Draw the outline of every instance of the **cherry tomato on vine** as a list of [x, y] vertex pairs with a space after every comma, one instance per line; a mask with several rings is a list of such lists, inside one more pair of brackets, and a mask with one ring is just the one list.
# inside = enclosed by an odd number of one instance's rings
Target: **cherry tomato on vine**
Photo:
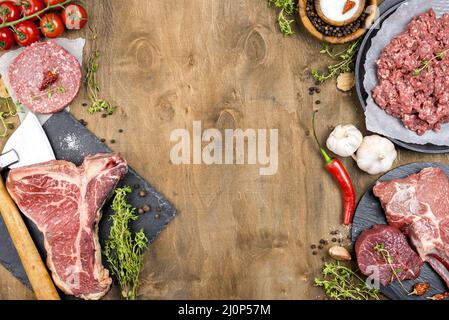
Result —
[[40, 40], [40, 33], [38, 28], [35, 23], [29, 20], [16, 24], [18, 25], [15, 26], [16, 32], [14, 33], [14, 37], [17, 43], [22, 46], [28, 46], [37, 41]]
[[5, 18], [6, 22], [12, 22], [17, 20], [20, 19], [21, 15], [21, 11], [19, 7], [12, 1], [2, 1], [4, 2], [0, 2], [0, 23], [3, 23], [3, 19]]
[[50, 14], [46, 14], [41, 18], [40, 23], [40, 27], [42, 34], [48, 38], [56, 38], [60, 36], [64, 31], [65, 30], [63, 21], [59, 15], [55, 13], [48, 13]]
[[[67, 0], [43, 0], [45, 3], [45, 5], [50, 6], [48, 5], [52, 6], [63, 3]], [[55, 8], [57, 10], [61, 8]]]
[[5, 51], [11, 49], [15, 42], [13, 32], [8, 28], [4, 28], [0, 29], [0, 51]]
[[63, 10], [62, 15], [62, 19], [67, 29], [72, 30], [78, 30], [84, 28], [88, 21], [88, 14], [85, 8], [80, 5], [76, 4], [70, 4]]
[[[34, 14], [44, 9], [46, 6], [42, 0], [21, 0], [20, 3], [21, 8], [23, 17], [24, 16], [29, 16]], [[40, 18], [36, 17], [31, 20], [36, 20]]]

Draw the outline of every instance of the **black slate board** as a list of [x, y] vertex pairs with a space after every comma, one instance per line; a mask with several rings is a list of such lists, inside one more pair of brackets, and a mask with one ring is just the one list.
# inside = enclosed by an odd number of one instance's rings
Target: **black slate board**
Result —
[[[370, 48], [372, 40], [376, 35], [382, 25], [383, 21], [396, 11], [396, 10], [405, 0], [385, 0], [379, 7], [380, 15], [379, 17], [367, 33], [362, 41], [356, 61], [356, 68], [355, 72], [356, 76], [356, 87], [359, 101], [364, 111], [366, 108], [366, 101], [368, 97], [368, 94], [365, 89], [363, 84], [365, 73], [366, 54]], [[416, 152], [433, 154], [448, 153], [449, 151], [449, 146], [438, 146], [431, 144], [421, 145], [409, 143], [406, 143], [396, 139], [389, 139], [394, 143], [399, 146]]]
[[[378, 199], [373, 194], [373, 184], [361, 199], [356, 210], [353, 222], [352, 231], [352, 239], [353, 245], [362, 231], [370, 228], [376, 224], [387, 224], [385, 214]], [[447, 291], [445, 284], [436, 272], [426, 263], [421, 270], [420, 277], [416, 280], [402, 282], [408, 291], [412, 288], [414, 283], [421, 282], [429, 283], [432, 286], [428, 293], [429, 296]], [[449, 166], [436, 163], [413, 163], [395, 169], [380, 178], [378, 181], [386, 181], [408, 177], [413, 174], [418, 173], [425, 168], [432, 167], [438, 167], [443, 169], [449, 177]], [[381, 288], [382, 293], [389, 298], [395, 300], [422, 300], [426, 298], [412, 296], [408, 296], [401, 287], [398, 282], [396, 282], [386, 287]]]
[[[85, 156], [100, 153], [111, 153], [110, 149], [81, 124], [68, 112], [63, 111], [51, 117], [43, 127], [51, 143], [57, 159], [70, 161], [78, 165], [82, 163]], [[176, 215], [176, 209], [157, 191], [131, 168], [129, 172], [119, 184], [119, 186], [127, 185], [132, 187], [138, 185], [147, 192], [147, 196], [143, 198], [138, 195], [138, 190], [128, 196], [128, 201], [137, 208], [147, 204], [151, 205], [152, 211], [140, 217], [132, 226], [135, 231], [143, 229], [151, 243]], [[0, 217], [0, 263], [23, 283], [30, 287], [28, 280], [1, 216]], [[102, 247], [110, 231], [110, 222], [108, 218], [112, 213], [111, 204], [109, 200], [104, 206], [103, 217], [100, 223], [99, 234]], [[43, 238], [41, 234], [33, 223], [25, 218], [29, 230], [41, 254], [45, 258], [46, 254], [44, 249]]]

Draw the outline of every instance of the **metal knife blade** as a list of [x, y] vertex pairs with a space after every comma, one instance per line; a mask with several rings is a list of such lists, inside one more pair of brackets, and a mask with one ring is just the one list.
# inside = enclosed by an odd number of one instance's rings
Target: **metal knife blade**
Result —
[[56, 159], [48, 139], [40, 123], [35, 114], [29, 112], [22, 123], [9, 139], [4, 148], [3, 153], [0, 157], [1, 168], [9, 167], [9, 168], [13, 169], [36, 164]]

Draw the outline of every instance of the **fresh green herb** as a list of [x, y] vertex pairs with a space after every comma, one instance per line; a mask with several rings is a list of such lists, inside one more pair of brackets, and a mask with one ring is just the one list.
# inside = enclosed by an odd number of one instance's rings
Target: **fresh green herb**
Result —
[[278, 21], [279, 27], [282, 33], [286, 36], [290, 36], [294, 34], [292, 29], [292, 25], [295, 20], [289, 18], [297, 12], [297, 5], [295, 0], [268, 0], [269, 6], [273, 6], [278, 9], [281, 9], [278, 17]]
[[88, 108], [88, 112], [92, 114], [102, 112], [108, 115], [112, 115], [116, 109], [111, 103], [101, 98], [100, 97], [100, 89], [97, 78], [97, 73], [99, 69], [99, 62], [100, 54], [99, 50], [95, 49], [95, 42], [97, 38], [97, 35], [94, 30], [91, 29], [92, 33], [92, 41], [94, 44], [94, 49], [91, 55], [88, 60], [86, 68], [86, 72], [85, 83], [87, 87], [89, 100], [91, 101], [91, 105]]
[[332, 59], [337, 61], [337, 63], [328, 66], [327, 69], [328, 69], [326, 73], [321, 72], [315, 69], [311, 73], [314, 79], [321, 83], [323, 83], [328, 80], [332, 78], [336, 77], [342, 73], [350, 72], [353, 70], [354, 64], [360, 44], [360, 40], [357, 40], [346, 47], [343, 51], [336, 53], [328, 44], [324, 44], [324, 45], [320, 53], [326, 55]]
[[429, 68], [432, 61], [442, 61], [449, 50], [449, 49], [446, 49], [446, 50], [436, 53], [435, 55], [432, 59], [428, 60], [423, 60], [420, 65], [420, 67], [414, 70], [414, 76], [420, 76], [423, 71], [428, 69]]
[[321, 287], [325, 290], [326, 295], [333, 299], [340, 300], [344, 300], [348, 299], [353, 300], [371, 300], [369, 299], [379, 300], [379, 289], [368, 288], [364, 280], [351, 269], [342, 265], [338, 262], [334, 263], [325, 263], [322, 272], [323, 279], [315, 278], [315, 286]]
[[8, 121], [8, 119], [17, 115], [17, 109], [13, 102], [12, 98], [0, 98], [0, 138], [4, 138], [9, 135], [8, 134], [10, 127], [12, 123]]
[[137, 291], [139, 284], [139, 276], [144, 260], [144, 254], [148, 245], [148, 240], [142, 230], [133, 234], [130, 228], [130, 223], [138, 219], [134, 207], [126, 202], [126, 195], [132, 192], [130, 187], [115, 189], [115, 196], [112, 205], [114, 213], [111, 217], [112, 225], [109, 237], [106, 242], [104, 252], [110, 267], [111, 272], [117, 279], [121, 287], [121, 294], [124, 299], [133, 300], [137, 298]]
[[53, 97], [55, 93], [65, 94], [66, 91], [64, 87], [62, 86], [56, 86], [58, 87], [53, 87], [31, 98], [32, 100], [36, 100], [41, 99], [41, 98], [46, 96], [50, 99]]
[[410, 293], [404, 286], [402, 282], [399, 277], [399, 273], [403, 272], [403, 269], [394, 267], [394, 260], [392, 256], [389, 251], [385, 248], [385, 244], [383, 243], [376, 243], [376, 244], [373, 249], [377, 252], [380, 253], [390, 267], [392, 272], [391, 281], [397, 280], [402, 288], [406, 294]]

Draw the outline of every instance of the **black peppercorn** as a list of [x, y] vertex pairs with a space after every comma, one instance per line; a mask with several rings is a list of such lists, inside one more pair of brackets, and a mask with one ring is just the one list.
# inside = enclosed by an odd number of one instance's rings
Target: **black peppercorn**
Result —
[[139, 196], [142, 197], [142, 198], [147, 196], [147, 192], [143, 190], [142, 189], [139, 193]]

